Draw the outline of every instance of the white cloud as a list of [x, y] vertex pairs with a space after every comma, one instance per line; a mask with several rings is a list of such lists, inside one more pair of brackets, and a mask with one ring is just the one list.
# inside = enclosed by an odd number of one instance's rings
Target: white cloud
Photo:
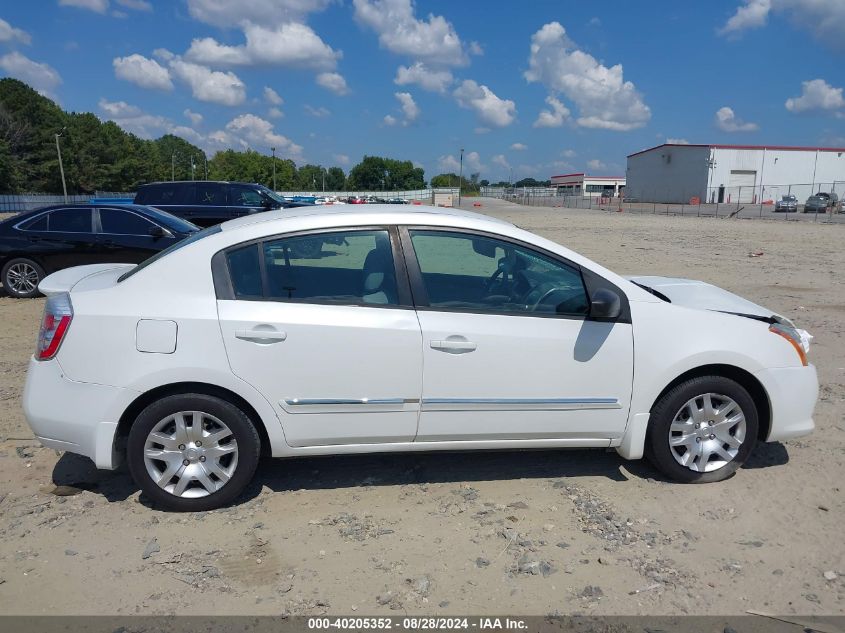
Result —
[[139, 108], [124, 101], [111, 101], [101, 98], [98, 103], [100, 111], [106, 119], [112, 121], [128, 132], [146, 139], [155, 138], [165, 134], [174, 134], [196, 144], [202, 144], [204, 140], [201, 134], [188, 127], [175, 125], [166, 117], [148, 114], [144, 112]]
[[333, 159], [338, 163], [344, 166], [349, 165], [351, 161], [349, 156], [344, 154], [333, 154]]
[[529, 69], [524, 73], [528, 82], [540, 82], [550, 91], [562, 93], [579, 108], [577, 122], [581, 127], [626, 131], [644, 126], [652, 116], [649, 108], [632, 82], [624, 80], [622, 64], [617, 64], [609, 68], [601, 64], [591, 55], [577, 48], [567, 35], [564, 27], [557, 22], [552, 22], [545, 25], [532, 36]]
[[598, 159], [592, 159], [586, 162], [587, 168], [593, 171], [598, 171], [605, 170], [607, 166], [605, 163]]
[[513, 143], [510, 147], [510, 149], [518, 151], [523, 151], [528, 149], [527, 145], [517, 142], [518, 143]]
[[719, 109], [715, 115], [717, 127], [723, 131], [730, 132], [749, 132], [758, 130], [760, 126], [751, 122], [746, 122], [736, 116], [733, 110], [726, 106]]
[[415, 121], [419, 117], [420, 109], [414, 100], [412, 94], [405, 92], [398, 92], [393, 94], [400, 103], [401, 108], [404, 116], [404, 124], [406, 125]]
[[113, 65], [116, 77], [144, 88], [169, 91], [173, 89], [173, 85], [169, 71], [154, 60], [145, 57], [139, 54], [133, 54], [126, 57], [120, 57], [113, 59]]
[[157, 48], [153, 50], [153, 56], [163, 61], [167, 62], [172, 60], [176, 57], [174, 53], [164, 48]]
[[489, 127], [480, 126], [474, 128], [474, 133], [479, 135], [486, 134], [490, 133], [492, 131]]
[[59, 5], [79, 8], [93, 11], [99, 13], [104, 13], [107, 11], [109, 4], [109, 0], [59, 0]]
[[309, 13], [321, 11], [331, 4], [332, 0], [239, 0], [235, 2], [225, 0], [187, 0], [190, 15], [201, 22], [224, 28], [230, 28], [238, 26], [245, 22], [274, 25], [296, 20], [300, 20]]
[[175, 76], [190, 86], [194, 97], [198, 100], [230, 106], [241, 105], [245, 100], [246, 96], [244, 83], [233, 72], [226, 72], [214, 71], [204, 66], [180, 60], [171, 61], [171, 68]]
[[271, 107], [268, 111], [268, 116], [271, 118], [283, 118], [284, 114], [282, 110], [276, 107]]
[[246, 44], [233, 46], [222, 44], [210, 37], [194, 39], [185, 55], [186, 59], [210, 66], [246, 66], [267, 65], [296, 68], [309, 68], [321, 70], [333, 70], [342, 54], [332, 49], [307, 24], [292, 22], [269, 27], [248, 22], [243, 24], [243, 30], [246, 40]]
[[316, 78], [316, 83], [322, 87], [338, 95], [347, 95], [350, 91], [343, 76], [336, 72], [325, 72], [320, 74]]
[[674, 138], [668, 137], [665, 139], [665, 143], [670, 144], [682, 145], [686, 145], [690, 144], [688, 140], [684, 138]]
[[442, 69], [438, 70], [430, 68], [421, 62], [417, 62], [410, 66], [399, 66], [394, 81], [397, 85], [408, 85], [415, 84], [426, 90], [433, 92], [445, 93], [454, 80], [452, 73], [450, 71]]
[[231, 120], [226, 126], [226, 130], [222, 135], [218, 134], [215, 140], [222, 139], [233, 145], [239, 145], [243, 148], [252, 148], [262, 152], [267, 150], [271, 147], [276, 147], [277, 152], [295, 160], [301, 160], [303, 148], [284, 136], [276, 132], [272, 123], [253, 114], [242, 114]]
[[558, 127], [562, 126], [564, 122], [570, 118], [570, 111], [565, 105], [553, 96], [548, 96], [544, 101], [550, 106], [551, 110], [541, 110], [536, 121], [534, 122], [533, 127]]
[[331, 112], [326, 108], [321, 106], [316, 108], [307, 104], [303, 106], [307, 114], [317, 118], [324, 118], [330, 116]]
[[460, 169], [459, 159], [451, 155], [446, 155], [438, 157], [438, 168], [441, 173], [458, 173]]
[[[464, 177], [467, 178], [470, 173], [479, 172], [483, 171], [486, 166], [482, 164], [479, 152], [472, 151], [463, 154], [463, 169]], [[453, 173], [458, 174], [461, 170], [461, 164], [458, 156], [448, 155], [438, 157], [438, 169], [443, 173]]]
[[282, 105], [284, 102], [283, 98], [271, 87], [265, 86], [263, 92], [264, 99], [270, 104], [276, 106]]
[[499, 154], [493, 156], [491, 160], [493, 163], [502, 167], [505, 169], [509, 169], [510, 165], [509, 163], [503, 154]]
[[204, 118], [202, 114], [194, 112], [189, 109], [185, 109], [183, 112], [184, 116], [190, 120], [193, 125], [200, 125]]
[[719, 34], [730, 37], [736, 37], [748, 30], [760, 28], [766, 25], [769, 17], [774, 14], [782, 14], [797, 26], [809, 32], [818, 40], [833, 47], [844, 48], [842, 33], [845, 29], [845, 4], [840, 0], [743, 0], [734, 13], [718, 31]]
[[845, 98], [843, 98], [843, 88], [835, 88], [821, 78], [802, 82], [802, 96], [787, 99], [785, 106], [790, 112], [797, 113], [812, 111], [834, 111], [845, 107]]
[[10, 76], [25, 82], [42, 94], [49, 96], [56, 87], [63, 82], [57, 71], [46, 63], [35, 62], [16, 50], [0, 57], [0, 68]]
[[397, 118], [391, 115], [386, 115], [383, 119], [383, 121], [384, 125], [389, 126], [395, 126], [398, 122]]
[[19, 42], [23, 44], [30, 44], [31, 40], [30, 34], [18, 28], [12, 27], [10, 23], [0, 18], [0, 42]]
[[469, 45], [469, 52], [471, 55], [480, 56], [484, 54], [484, 50], [482, 46], [479, 42], [475, 41], [471, 41]]
[[577, 156], [577, 152], [574, 150], [570, 149], [566, 149], [561, 152], [561, 156], [562, 156], [566, 158], [573, 158]]
[[735, 13], [718, 32], [724, 35], [732, 34], [754, 28], [758, 28], [766, 24], [772, 5], [771, 0], [747, 0], [744, 4], [738, 7]]
[[485, 85], [480, 85], [471, 80], [464, 80], [453, 94], [460, 106], [469, 109], [474, 110], [483, 123], [496, 127], [504, 127], [510, 125], [514, 120], [516, 114], [515, 103], [510, 100], [505, 100], [498, 97]]
[[448, 66], [465, 65], [468, 61], [463, 45], [453, 26], [442, 16], [429, 15], [427, 21], [416, 18], [411, 0], [353, 0], [355, 11], [355, 18], [361, 23], [373, 29], [379, 36], [380, 46], [394, 53], [409, 56], [417, 60]]
[[129, 9], [141, 11], [146, 12], [152, 12], [153, 8], [151, 3], [146, 0], [115, 0], [117, 4]]

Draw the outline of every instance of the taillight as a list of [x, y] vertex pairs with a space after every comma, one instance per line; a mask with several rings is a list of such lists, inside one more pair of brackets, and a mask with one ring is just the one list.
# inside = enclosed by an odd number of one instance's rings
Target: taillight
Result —
[[73, 311], [69, 295], [65, 293], [51, 296], [46, 301], [44, 313], [38, 338], [35, 356], [37, 360], [49, 360], [55, 356], [67, 332], [73, 317]]

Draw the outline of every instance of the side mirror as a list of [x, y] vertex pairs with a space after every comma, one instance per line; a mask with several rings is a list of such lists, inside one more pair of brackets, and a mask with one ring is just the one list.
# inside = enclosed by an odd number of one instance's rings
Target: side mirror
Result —
[[603, 319], [617, 319], [621, 313], [621, 300], [618, 294], [605, 288], [599, 288], [593, 295], [591, 299], [590, 312], [589, 314], [590, 318]]
[[148, 234], [154, 238], [163, 238], [168, 236], [169, 232], [162, 227], [155, 224], [150, 230]]

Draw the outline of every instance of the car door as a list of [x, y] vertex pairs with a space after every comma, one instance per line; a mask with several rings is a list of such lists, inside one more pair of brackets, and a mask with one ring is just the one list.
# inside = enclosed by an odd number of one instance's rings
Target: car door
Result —
[[601, 279], [556, 256], [494, 236], [449, 230], [415, 229], [401, 230], [423, 337], [423, 390], [417, 441], [570, 439], [592, 444], [620, 436], [624, 432], [631, 396], [633, 364], [633, 344], [630, 317], [607, 323], [589, 319], [589, 286], [601, 285]]
[[140, 263], [159, 251], [170, 246], [177, 241], [172, 232], [142, 216], [128, 209], [112, 208], [98, 208], [96, 217], [98, 233], [97, 238], [102, 247], [101, 258], [102, 262], [133, 263]]
[[99, 249], [93, 229], [93, 209], [89, 207], [67, 207], [53, 210], [38, 220], [27, 225], [25, 232], [27, 240], [33, 245], [33, 252], [38, 252], [48, 271], [54, 271], [74, 266], [97, 263], [99, 256]]
[[296, 447], [412, 441], [416, 433], [422, 372], [421, 335], [402, 262], [397, 253], [397, 237], [384, 227], [361, 229], [346, 229], [270, 238], [217, 253], [213, 261], [220, 325], [232, 372], [264, 394], [280, 414], [287, 443]]

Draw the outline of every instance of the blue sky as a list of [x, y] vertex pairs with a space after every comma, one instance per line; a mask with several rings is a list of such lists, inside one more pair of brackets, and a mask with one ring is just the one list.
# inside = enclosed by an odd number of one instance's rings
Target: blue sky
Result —
[[396, 0], [37, 0], [0, 5], [0, 75], [18, 76], [71, 111], [90, 111], [146, 138], [173, 132], [211, 151], [247, 147], [304, 162], [351, 167], [366, 153], [409, 159], [423, 166], [428, 177], [457, 167], [458, 149], [465, 148], [464, 169], [492, 180], [533, 177], [580, 171], [601, 175], [623, 174], [628, 153], [664, 142], [845, 146], [845, 0], [753, 0], [616, 2]]

